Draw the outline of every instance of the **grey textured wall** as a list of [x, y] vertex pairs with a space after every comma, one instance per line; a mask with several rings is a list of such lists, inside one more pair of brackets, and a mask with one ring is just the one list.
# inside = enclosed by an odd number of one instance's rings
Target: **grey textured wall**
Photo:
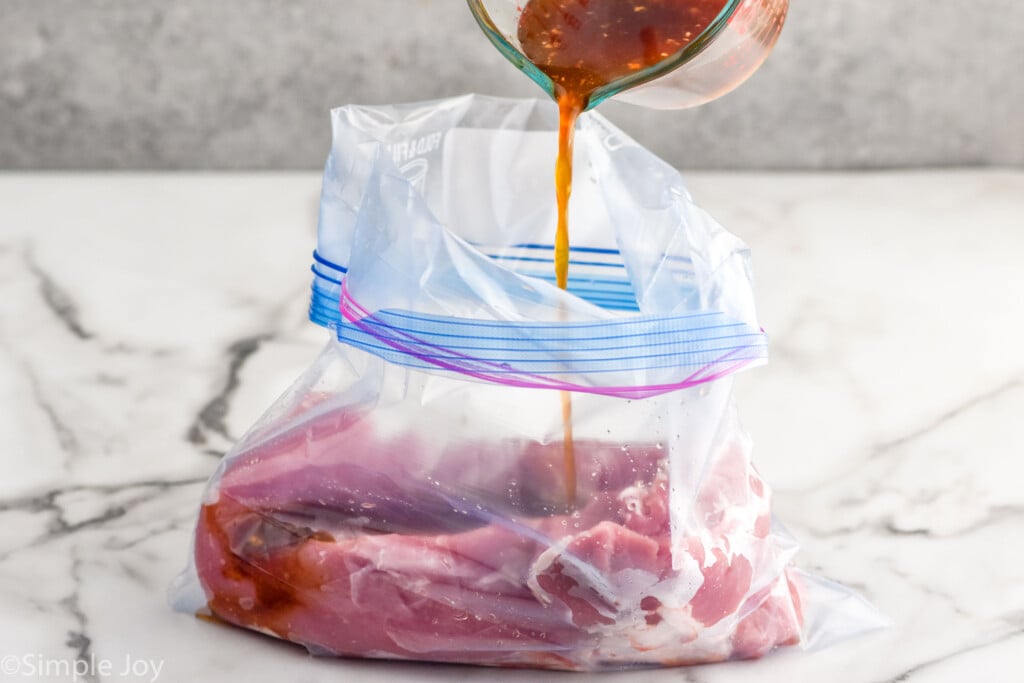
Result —
[[[0, 168], [314, 168], [321, 165], [328, 141], [328, 108], [349, 102], [376, 103], [425, 99], [471, 91], [515, 95], [540, 94], [536, 88], [504, 61], [477, 30], [462, 0], [0, 0]], [[996, 164], [1024, 165], [1024, 3], [1014, 0], [793, 0], [789, 22], [776, 52], [754, 80], [725, 99], [694, 111], [657, 113], [619, 105], [604, 109], [616, 122], [678, 166], [686, 168], [822, 168]]]

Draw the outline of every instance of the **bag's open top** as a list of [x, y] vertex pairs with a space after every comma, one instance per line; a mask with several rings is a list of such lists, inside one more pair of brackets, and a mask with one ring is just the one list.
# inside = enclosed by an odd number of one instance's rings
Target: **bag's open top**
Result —
[[677, 172], [593, 112], [582, 117], [577, 134], [570, 226], [572, 244], [568, 293], [554, 287], [553, 239], [556, 214], [552, 179], [557, 141], [558, 113], [551, 103], [468, 96], [434, 103], [374, 108], [348, 106], [334, 111], [334, 141], [325, 172], [310, 317], [316, 323], [337, 328], [341, 340], [401, 365], [500, 383], [642, 397], [709, 381], [767, 358], [766, 340], [756, 321], [745, 246], [694, 204]]

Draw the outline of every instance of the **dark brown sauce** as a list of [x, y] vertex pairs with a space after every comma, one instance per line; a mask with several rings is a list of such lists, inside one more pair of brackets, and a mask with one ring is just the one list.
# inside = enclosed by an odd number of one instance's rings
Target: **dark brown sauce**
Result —
[[[723, 9], [728, 0], [529, 0], [523, 9], [518, 26], [518, 37], [523, 54], [552, 80], [560, 112], [558, 155], [555, 174], [557, 210], [554, 263], [558, 288], [567, 289], [570, 251], [568, 218], [572, 179], [573, 138], [577, 118], [588, 106], [595, 90], [672, 57], [699, 36]], [[563, 391], [562, 402], [566, 495], [571, 506], [576, 497], [576, 470], [572, 439], [572, 395]]]

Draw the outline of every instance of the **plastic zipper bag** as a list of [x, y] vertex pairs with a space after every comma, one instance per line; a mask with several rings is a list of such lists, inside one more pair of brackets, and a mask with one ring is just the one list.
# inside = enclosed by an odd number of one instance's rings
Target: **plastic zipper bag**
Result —
[[211, 481], [199, 515], [190, 565], [175, 587], [175, 605], [303, 645], [318, 654], [580, 670], [681, 665], [761, 656], [779, 646], [822, 643], [882, 625], [877, 613], [854, 593], [789, 567], [798, 545], [771, 517], [769, 489], [750, 463], [751, 446], [732, 405], [732, 373], [767, 360], [766, 338], [756, 321], [746, 247], [693, 203], [678, 173], [593, 112], [582, 118], [577, 136], [569, 289], [554, 287], [551, 238], [555, 207], [550, 189], [558, 114], [548, 102], [469, 97], [393, 107], [346, 107], [334, 111], [334, 143], [325, 170], [310, 317], [331, 331], [331, 340], [316, 363], [227, 455]]

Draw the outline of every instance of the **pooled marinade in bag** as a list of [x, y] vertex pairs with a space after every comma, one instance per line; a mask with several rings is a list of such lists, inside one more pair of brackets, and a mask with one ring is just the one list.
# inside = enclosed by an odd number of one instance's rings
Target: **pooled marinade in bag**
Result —
[[[594, 113], [582, 117], [579, 133], [576, 240], [580, 247], [564, 292], [552, 275], [554, 202], [533, 206], [548, 184], [551, 144], [559, 130], [557, 108], [537, 102], [468, 97], [400, 107], [348, 107], [334, 111], [334, 144], [325, 171], [310, 318], [331, 330], [332, 340], [315, 364], [227, 456], [209, 485], [195, 531], [192, 563], [177, 586], [177, 607], [303, 645], [316, 654], [581, 670], [682, 665], [762, 656], [776, 647], [829, 637], [826, 603], [856, 608], [835, 630], [842, 636], [878, 626], [872, 612], [848, 592], [789, 568], [797, 545], [771, 517], [769, 490], [750, 462], [750, 446], [733, 409], [731, 374], [766, 360], [766, 340], [755, 319], [744, 246], [692, 203], [678, 174]], [[560, 393], [573, 392], [573, 490], [568, 497]]]

